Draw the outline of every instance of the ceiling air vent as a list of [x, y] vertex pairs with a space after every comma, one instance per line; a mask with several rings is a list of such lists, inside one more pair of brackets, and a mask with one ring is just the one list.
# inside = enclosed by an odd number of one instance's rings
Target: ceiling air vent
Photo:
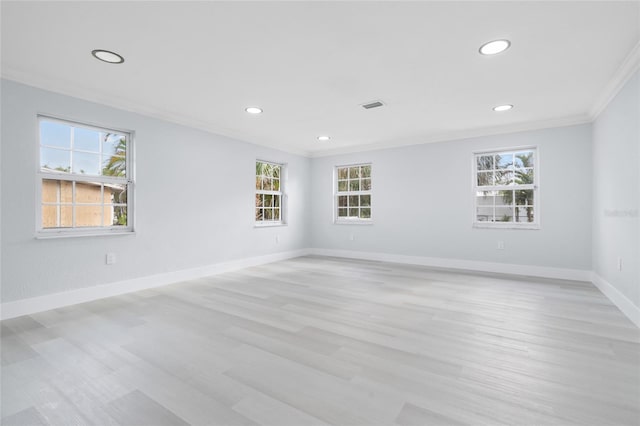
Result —
[[363, 108], [366, 109], [371, 109], [381, 107], [384, 105], [381, 101], [374, 101], [362, 105]]

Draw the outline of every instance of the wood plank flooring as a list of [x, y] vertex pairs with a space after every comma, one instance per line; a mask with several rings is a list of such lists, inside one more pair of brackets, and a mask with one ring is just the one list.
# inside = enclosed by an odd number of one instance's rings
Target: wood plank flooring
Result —
[[465, 273], [405, 265], [309, 256], [13, 319], [2, 322], [2, 390], [1, 395], [2, 425], [296, 425], [640, 425], [640, 331], [590, 283]]

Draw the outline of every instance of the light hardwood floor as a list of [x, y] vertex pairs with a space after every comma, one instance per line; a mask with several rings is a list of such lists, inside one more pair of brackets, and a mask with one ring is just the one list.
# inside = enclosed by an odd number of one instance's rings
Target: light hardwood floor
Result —
[[454, 272], [387, 263], [317, 257], [304, 257], [28, 316], [2, 322], [2, 425], [255, 425], [503, 425], [640, 425], [640, 331], [594, 287], [588, 283]]

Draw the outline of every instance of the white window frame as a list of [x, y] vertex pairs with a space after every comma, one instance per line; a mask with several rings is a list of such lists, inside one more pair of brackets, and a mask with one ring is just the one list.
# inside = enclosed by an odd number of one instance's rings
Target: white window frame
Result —
[[[362, 163], [348, 164], [338, 165], [334, 166], [333, 173], [333, 223], [340, 225], [373, 225], [373, 192], [374, 170], [372, 162], [364, 162]], [[371, 174], [369, 178], [371, 181], [371, 189], [364, 191], [351, 191], [349, 187], [347, 191], [338, 191], [338, 170], [342, 168], [361, 167], [364, 166], [371, 166]], [[338, 209], [340, 208], [338, 204], [338, 196], [351, 196], [370, 195], [370, 204], [368, 207], [371, 213], [369, 218], [341, 217], [338, 216]]]
[[[134, 189], [135, 185], [134, 174], [134, 131], [97, 125], [41, 114], [37, 114], [37, 141], [36, 196], [36, 238], [41, 239], [63, 237], [73, 237], [135, 234], [134, 224], [135, 220], [134, 207], [135, 202]], [[118, 133], [124, 135], [126, 139], [126, 177], [102, 176], [78, 174], [74, 173], [62, 173], [44, 172], [41, 168], [41, 125], [42, 121], [53, 122], [75, 127], [102, 132]], [[127, 226], [74, 227], [54, 228], [42, 228], [42, 184], [44, 179], [73, 182], [74, 187], [76, 182], [87, 182], [105, 184], [125, 184], [127, 188]], [[73, 206], [77, 205], [74, 200], [71, 204]], [[70, 151], [73, 156], [73, 144]], [[75, 209], [73, 209], [73, 215], [75, 218]], [[75, 219], [71, 222], [75, 225]]]
[[[287, 225], [286, 217], [287, 218], [286, 212], [287, 200], [286, 190], [287, 170], [288, 168], [286, 163], [282, 163], [264, 160], [257, 158], [254, 163], [254, 171], [256, 163], [265, 163], [280, 167], [280, 187], [279, 191], [272, 191], [255, 189], [255, 178], [259, 176], [254, 174], [254, 203], [253, 207], [254, 215], [254, 227], [259, 228], [283, 226]], [[275, 220], [265, 221], [266, 220], [259, 221], [255, 220], [255, 212], [256, 208], [255, 201], [255, 195], [280, 195], [280, 220], [276, 221]]]
[[[476, 228], [537, 230], [541, 228], [540, 195], [540, 150], [538, 146], [534, 145], [521, 146], [500, 148], [477, 151], [473, 152], [471, 160], [472, 160], [472, 226]], [[534, 222], [486, 222], [477, 220], [477, 208], [476, 201], [478, 192], [487, 191], [515, 190], [516, 188], [530, 190], [534, 190]], [[477, 157], [482, 156], [509, 153], [514, 153], [527, 150], [533, 151], [534, 165], [533, 164], [534, 180], [533, 184], [527, 185], [506, 185], [478, 186], [477, 181]], [[517, 208], [514, 200], [513, 208]]]

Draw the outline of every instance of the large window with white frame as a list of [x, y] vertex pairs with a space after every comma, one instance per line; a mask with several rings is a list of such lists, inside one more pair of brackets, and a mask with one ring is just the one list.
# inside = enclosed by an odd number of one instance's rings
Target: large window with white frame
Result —
[[70, 234], [94, 234], [133, 231], [132, 208], [133, 175], [132, 170], [132, 142], [131, 133], [117, 130], [92, 126], [43, 116], [39, 116], [39, 147], [38, 192], [39, 204], [37, 218], [37, 230], [40, 235]]
[[257, 226], [279, 225], [284, 224], [284, 187], [283, 182], [285, 165], [258, 160], [256, 161], [255, 192], [255, 221]]
[[540, 223], [538, 173], [538, 165], [537, 150], [534, 146], [520, 149], [474, 153], [474, 225], [480, 227], [533, 228], [538, 228]]
[[371, 223], [372, 217], [372, 164], [357, 164], [351, 165], [339, 166], [335, 168], [335, 219], [336, 223]]

